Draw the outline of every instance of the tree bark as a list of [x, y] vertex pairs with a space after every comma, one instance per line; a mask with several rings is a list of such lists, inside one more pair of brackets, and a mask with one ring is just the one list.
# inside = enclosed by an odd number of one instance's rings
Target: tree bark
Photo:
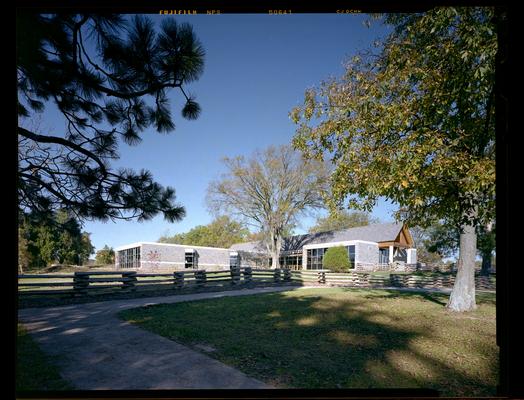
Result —
[[271, 268], [274, 269], [278, 268], [278, 252], [276, 249], [276, 247], [275, 246], [272, 250], [272, 263]]
[[272, 234], [271, 241], [271, 248], [272, 264], [271, 268], [274, 269], [279, 268], [279, 257], [282, 239], [281, 238], [278, 234]]
[[471, 225], [466, 225], [461, 228], [460, 240], [459, 259], [457, 265], [457, 273], [453, 289], [446, 307], [452, 311], [461, 312], [476, 310], [475, 293], [475, 268], [476, 246], [476, 238], [475, 227]]

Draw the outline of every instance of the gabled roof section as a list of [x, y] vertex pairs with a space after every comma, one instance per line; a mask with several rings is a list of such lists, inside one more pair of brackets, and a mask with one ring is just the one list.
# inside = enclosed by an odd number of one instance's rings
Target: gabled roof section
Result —
[[256, 242], [249, 242], [233, 244], [230, 248], [230, 250], [241, 251], [251, 252], [258, 253], [263, 253], [267, 252], [266, 246], [265, 246], [263, 242], [259, 241], [254, 241]]
[[[374, 242], [390, 242], [397, 241], [401, 234], [407, 235], [411, 238], [409, 231], [402, 223], [385, 223], [369, 225], [342, 230], [316, 233], [312, 234], [296, 235], [285, 239], [282, 247], [282, 251], [300, 250], [304, 245], [347, 241], [358, 240]], [[267, 248], [260, 242], [237, 243], [231, 246], [231, 250], [255, 252], [265, 252]], [[407, 233], [403, 233], [403, 228]]]
[[414, 245], [414, 241], [412, 236], [407, 226], [405, 225], [404, 224], [396, 240], [397, 242], [408, 245], [411, 247], [415, 246]]

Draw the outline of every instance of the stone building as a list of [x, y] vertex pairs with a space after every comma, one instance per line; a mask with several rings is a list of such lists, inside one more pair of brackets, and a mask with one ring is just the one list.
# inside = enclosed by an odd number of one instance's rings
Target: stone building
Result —
[[[284, 268], [313, 270], [322, 268], [323, 255], [330, 247], [342, 246], [347, 248], [348, 257], [353, 267], [359, 270], [371, 269], [380, 264], [390, 264], [397, 262], [408, 264], [416, 264], [416, 251], [412, 237], [406, 225], [394, 223], [384, 223], [334, 231], [292, 236], [284, 240], [280, 256], [280, 266]], [[133, 269], [146, 271], [198, 269], [214, 270], [229, 269], [232, 264], [236, 265], [268, 268], [271, 264], [267, 250], [263, 242], [253, 242], [234, 244], [229, 249], [186, 245], [140, 242], [116, 248], [116, 268], [121, 269]]]

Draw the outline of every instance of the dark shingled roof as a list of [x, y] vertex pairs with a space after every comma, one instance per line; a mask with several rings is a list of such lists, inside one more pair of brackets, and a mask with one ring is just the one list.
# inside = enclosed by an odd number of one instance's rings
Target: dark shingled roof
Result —
[[[352, 228], [343, 230], [323, 232], [311, 234], [297, 235], [284, 239], [282, 251], [300, 250], [304, 245], [337, 242], [356, 240], [375, 242], [394, 241], [403, 227], [403, 223], [382, 223]], [[261, 242], [248, 242], [244, 243], [233, 244], [230, 249], [232, 250], [254, 252], [263, 252], [266, 250], [265, 245]]]

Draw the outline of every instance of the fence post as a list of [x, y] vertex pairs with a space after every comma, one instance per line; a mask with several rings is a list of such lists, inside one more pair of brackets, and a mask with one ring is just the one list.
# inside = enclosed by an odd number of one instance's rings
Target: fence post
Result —
[[280, 274], [281, 270], [279, 269], [275, 269], [274, 271], [273, 278], [274, 276], [274, 281], [275, 283], [279, 283], [281, 279], [280, 276]]
[[290, 282], [291, 280], [291, 270], [287, 269], [284, 269], [283, 272], [283, 280], [286, 282]]
[[231, 265], [230, 269], [231, 279], [231, 283], [234, 285], [236, 285], [240, 283], [240, 267]]
[[250, 267], [245, 267], [243, 273], [244, 279], [244, 283], [251, 283], [252, 279], [252, 268]]
[[361, 274], [361, 282], [363, 287], [370, 287], [370, 280], [371, 274], [369, 273], [365, 273]]
[[88, 294], [87, 293], [87, 289], [89, 285], [89, 275], [84, 272], [78, 272], [78, 271], [74, 273], [74, 278], [73, 280], [74, 284], [73, 286], [75, 294], [84, 295]]
[[137, 283], [136, 271], [123, 271], [122, 274], [122, 278], [128, 278], [124, 281], [121, 289], [123, 290], [136, 291], [136, 281]]
[[184, 286], [184, 273], [182, 272], [176, 272], [175, 270], [174, 275], [174, 283], [175, 289], [182, 289]]
[[389, 281], [390, 286], [395, 287], [396, 287], [400, 286], [398, 281], [399, 281], [398, 275], [392, 274], [390, 274], [390, 283]]
[[327, 283], [326, 282], [326, 276], [324, 271], [319, 271], [318, 274], [318, 283], [323, 284]]
[[207, 280], [206, 271], [204, 270], [198, 270], [194, 272], [194, 274], [197, 286], [204, 286]]

